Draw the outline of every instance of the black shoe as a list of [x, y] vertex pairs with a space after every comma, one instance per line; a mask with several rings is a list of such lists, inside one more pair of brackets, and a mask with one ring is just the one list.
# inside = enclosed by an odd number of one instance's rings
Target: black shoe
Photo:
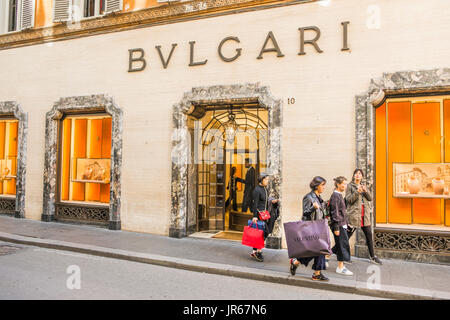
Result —
[[371, 257], [370, 256], [369, 261], [375, 264], [382, 265], [382, 263], [380, 259], [378, 257], [374, 256], [375, 257]]
[[257, 252], [256, 255], [258, 261], [263, 262], [264, 260], [264, 256], [263, 258], [262, 252]]
[[296, 274], [296, 270], [298, 266], [293, 263], [293, 259], [290, 259], [290, 273], [294, 276]]
[[321, 273], [318, 275], [313, 274], [312, 276], [312, 280], [317, 281], [329, 281], [329, 278], [326, 277]]

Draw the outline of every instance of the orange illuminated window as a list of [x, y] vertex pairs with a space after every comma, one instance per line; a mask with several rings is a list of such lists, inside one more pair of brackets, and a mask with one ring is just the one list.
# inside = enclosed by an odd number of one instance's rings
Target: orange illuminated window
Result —
[[18, 126], [18, 120], [5, 120], [0, 120], [0, 193], [1, 196], [15, 196], [16, 192], [16, 177], [17, 155]]
[[[450, 226], [450, 201], [447, 196], [425, 195], [418, 196], [412, 194], [399, 196], [393, 191], [395, 182], [394, 167], [397, 163], [417, 164], [417, 168], [421, 168], [421, 164], [429, 164], [450, 163], [450, 96], [438, 96], [434, 97], [404, 98], [387, 99], [385, 103], [377, 108], [375, 112], [376, 121], [375, 128], [376, 142], [375, 146], [376, 170], [375, 176], [376, 200], [376, 223], [381, 224], [406, 224], [429, 225], [441, 225]], [[430, 180], [434, 184], [435, 179], [444, 181], [446, 190], [450, 190], [450, 179], [445, 172], [439, 173], [426, 174], [421, 172], [424, 177], [420, 182], [421, 189], [432, 188]]]
[[60, 197], [61, 201], [79, 202], [88, 203], [109, 204], [110, 198], [110, 173], [111, 151], [111, 117], [107, 116], [70, 116], [62, 120], [60, 167]]

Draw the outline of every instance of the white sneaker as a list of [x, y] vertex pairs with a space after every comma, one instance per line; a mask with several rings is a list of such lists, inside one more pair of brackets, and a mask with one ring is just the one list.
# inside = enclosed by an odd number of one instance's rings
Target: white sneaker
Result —
[[336, 272], [336, 273], [350, 276], [353, 275], [353, 274], [354, 273], [349, 270], [344, 266], [341, 270], [339, 267], [337, 267]]

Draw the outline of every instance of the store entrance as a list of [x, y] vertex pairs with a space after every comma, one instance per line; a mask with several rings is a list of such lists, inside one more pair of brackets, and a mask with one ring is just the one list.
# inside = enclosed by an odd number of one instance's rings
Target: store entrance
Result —
[[196, 179], [196, 190], [188, 190], [188, 192], [196, 194], [197, 233], [193, 236], [221, 238], [241, 241], [243, 228], [252, 217], [251, 208], [251, 194], [256, 184], [258, 174], [267, 168], [267, 111], [256, 104], [234, 105], [206, 106], [197, 117], [189, 117], [188, 124], [193, 134], [193, 144], [192, 149], [195, 161]]

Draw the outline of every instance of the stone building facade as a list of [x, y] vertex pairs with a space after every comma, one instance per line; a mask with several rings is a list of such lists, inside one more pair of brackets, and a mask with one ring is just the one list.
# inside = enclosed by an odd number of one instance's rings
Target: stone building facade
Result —
[[[17, 0], [17, 10], [4, 4], [0, 9], [0, 120], [5, 121], [4, 138], [0, 122], [0, 147], [5, 146], [0, 169], [15, 173], [2, 176], [4, 189], [0, 195], [0, 211], [21, 218], [49, 221], [66, 220], [94, 223], [110, 228], [180, 237], [202, 235], [237, 237], [249, 213], [242, 212], [244, 185], [237, 184], [235, 200], [228, 188], [232, 169], [243, 179], [248, 171], [247, 159], [257, 172], [271, 173], [270, 196], [281, 199], [280, 216], [266, 245], [271, 248], [286, 248], [282, 223], [301, 219], [301, 199], [309, 190], [309, 181], [318, 174], [328, 181], [324, 198], [328, 199], [333, 189], [332, 178], [343, 175], [350, 179], [355, 167], [362, 168], [366, 174], [366, 182], [374, 197], [374, 233], [377, 252], [382, 256], [441, 263], [449, 263], [450, 208], [445, 200], [394, 199], [389, 190], [393, 178], [388, 173], [393, 162], [450, 162], [446, 157], [446, 101], [450, 99], [450, 73], [448, 63], [449, 7], [444, 1], [396, 0], [285, 1], [277, 0], [192, 0], [188, 1], [124, 0], [87, 1], [77, 0]], [[395, 124], [392, 117], [402, 103], [410, 103], [411, 158], [390, 149], [380, 151], [381, 141], [392, 139], [376, 130], [385, 121], [385, 131]], [[426, 124], [415, 124], [413, 112], [422, 112], [423, 103], [442, 115], [435, 150], [442, 149], [441, 158], [430, 160], [414, 153], [413, 148], [435, 134], [432, 127], [423, 137], [417, 134]], [[352, 241], [352, 251], [359, 256], [367, 256], [364, 238], [359, 231]], [[91, 174], [93, 170], [102, 171], [98, 179]], [[386, 153], [386, 161], [380, 161], [380, 152]], [[428, 204], [431, 209], [428, 218], [425, 208]], [[399, 112], [398, 121], [406, 121]], [[5, 147], [17, 142], [17, 148]], [[226, 208], [227, 197], [232, 204]]]

